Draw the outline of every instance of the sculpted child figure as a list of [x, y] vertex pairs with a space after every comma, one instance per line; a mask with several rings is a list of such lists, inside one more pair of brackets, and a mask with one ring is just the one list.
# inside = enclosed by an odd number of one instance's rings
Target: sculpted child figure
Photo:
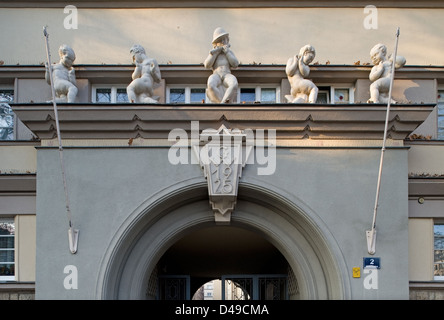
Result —
[[147, 57], [145, 50], [141, 45], [135, 45], [129, 50], [132, 55], [133, 62], [136, 66], [132, 76], [133, 81], [127, 86], [127, 93], [129, 102], [134, 103], [156, 103], [158, 102], [153, 95], [153, 91], [154, 83], [159, 83], [161, 79], [160, 69], [156, 60], [151, 58]]
[[222, 28], [219, 27], [214, 30], [212, 43], [213, 48], [204, 62], [205, 68], [212, 69], [214, 73], [208, 78], [207, 85], [207, 94], [211, 102], [216, 103], [227, 103], [234, 102], [234, 98], [238, 87], [238, 82], [236, 77], [231, 74], [231, 68], [235, 68], [239, 66], [239, 62], [230, 48], [229, 39], [229, 34]]
[[[370, 54], [372, 61], [374, 65], [371, 70], [369, 78], [372, 83], [370, 86], [370, 98], [367, 103], [387, 103], [389, 98], [389, 93], [391, 78], [393, 60], [392, 56], [387, 59], [387, 49], [385, 45], [381, 44], [377, 44], [371, 49]], [[405, 58], [401, 56], [397, 56], [395, 62], [395, 69], [399, 68], [404, 66], [406, 62]], [[397, 103], [392, 98], [390, 103]]]
[[[52, 65], [52, 76], [54, 84], [54, 89], [56, 97], [56, 101], [74, 103], [78, 92], [76, 85], [75, 71], [73, 67], [73, 63], [76, 57], [73, 49], [66, 45], [62, 45], [59, 49], [59, 53], [60, 59], [59, 63]], [[48, 65], [46, 64], [45, 78], [48, 84], [51, 84], [50, 80], [49, 69]]]
[[315, 57], [315, 49], [310, 45], [306, 45], [301, 48], [299, 54], [289, 59], [286, 65], [286, 73], [291, 86], [291, 95], [285, 95], [289, 103], [316, 103], [318, 92], [318, 88], [312, 81], [305, 79], [310, 73], [309, 65]]

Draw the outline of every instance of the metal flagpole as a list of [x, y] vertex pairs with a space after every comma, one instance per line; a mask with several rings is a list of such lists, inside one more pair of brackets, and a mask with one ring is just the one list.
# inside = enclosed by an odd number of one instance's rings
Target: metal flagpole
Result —
[[400, 32], [400, 28], [398, 26], [396, 34], [395, 47], [393, 56], [392, 61], [391, 79], [390, 84], [385, 123], [383, 142], [381, 152], [380, 163], [378, 177], [374, 210], [372, 225], [372, 229], [366, 231], [368, 254], [374, 254], [376, 250], [376, 220], [378, 205], [380, 189], [382, 170], [383, 167], [384, 153], [386, 149], [386, 142], [391, 101], [392, 97], [392, 91], [394, 79], [395, 67], [397, 53], [398, 41]]
[[69, 242], [69, 246], [70, 250], [73, 254], [77, 252], [78, 242], [78, 238], [79, 230], [73, 228], [68, 192], [66, 180], [65, 167], [63, 156], [63, 149], [60, 132], [58, 114], [53, 80], [52, 67], [49, 46], [49, 35], [47, 31], [45, 26], [43, 29], [43, 33], [45, 37], [47, 57], [48, 63], [48, 69], [52, 94], [52, 99], [54, 110], [56, 126], [59, 148], [59, 152], [61, 167], [64, 188], [65, 196], [65, 201], [68, 219], [69, 225], [68, 236]]

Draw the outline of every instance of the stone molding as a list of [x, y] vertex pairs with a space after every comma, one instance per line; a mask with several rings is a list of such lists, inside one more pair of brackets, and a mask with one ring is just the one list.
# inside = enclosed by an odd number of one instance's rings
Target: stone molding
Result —
[[[380, 140], [383, 136], [387, 105], [371, 104], [323, 105], [313, 104], [222, 104], [177, 105], [159, 104], [154, 105], [134, 104], [72, 104], [58, 104], [59, 123], [62, 139], [167, 139], [171, 130], [178, 128], [191, 132], [191, 121], [199, 121], [200, 129], [219, 128], [223, 123], [227, 128], [252, 129], [276, 129], [276, 139], [347, 139]], [[405, 139], [427, 118], [434, 108], [434, 104], [411, 104], [405, 105], [397, 104], [391, 106], [388, 128], [388, 139]], [[30, 104], [11, 104], [13, 110], [21, 121], [41, 140], [56, 138], [55, 120], [52, 103], [32, 103]]]
[[[327, 80], [332, 83], [339, 82], [357, 81], [355, 79], [367, 79], [373, 65], [350, 65], [320, 64], [318, 65], [310, 65], [310, 79], [316, 82]], [[88, 79], [93, 83], [98, 82], [102, 83], [108, 79], [112, 80], [116, 83], [120, 83], [124, 79], [128, 81], [134, 68], [132, 64], [106, 64], [102, 65], [88, 64], [74, 64], [77, 79]], [[266, 83], [286, 78], [285, 69], [285, 65], [281, 64], [240, 64], [239, 67], [233, 70], [233, 74], [242, 82], [249, 81], [262, 81]], [[188, 65], [176, 64], [158, 64], [163, 78], [168, 79], [168, 84], [183, 84], [195, 79], [203, 79], [205, 83], [211, 71], [204, 68], [203, 64], [192, 64]], [[0, 68], [0, 80], [5, 81], [8, 79], [14, 80], [15, 78], [24, 79], [44, 79], [45, 67], [40, 65], [2, 65]], [[444, 67], [440, 66], [424, 66], [408, 65], [396, 71], [396, 79], [425, 79], [444, 78]]]

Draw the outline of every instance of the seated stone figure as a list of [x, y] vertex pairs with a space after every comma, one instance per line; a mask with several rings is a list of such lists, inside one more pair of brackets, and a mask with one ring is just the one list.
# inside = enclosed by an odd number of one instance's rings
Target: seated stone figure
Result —
[[287, 101], [291, 103], [316, 103], [318, 92], [318, 88], [312, 81], [305, 79], [309, 74], [310, 70], [309, 65], [313, 60], [315, 56], [315, 49], [310, 45], [306, 45], [301, 48], [299, 54], [289, 59], [286, 65], [286, 73], [291, 86], [291, 94], [286, 96]]
[[223, 28], [217, 27], [213, 34], [213, 42], [212, 40], [213, 49], [210, 50], [209, 54], [204, 62], [205, 67], [213, 70], [213, 74], [208, 78], [207, 85], [207, 96], [212, 103], [233, 103], [238, 87], [238, 82], [235, 76], [231, 72], [231, 68], [235, 68], [240, 64], [230, 47], [229, 40], [229, 35]]
[[[374, 65], [371, 70], [369, 78], [372, 83], [370, 86], [370, 99], [366, 102], [371, 103], [388, 103], [389, 97], [389, 92], [391, 80], [392, 68], [393, 62], [392, 57], [387, 58], [387, 47], [383, 44], [377, 44], [371, 49], [370, 54], [372, 61]], [[395, 62], [395, 69], [405, 66], [406, 61], [403, 56], [397, 56]], [[391, 103], [395, 103], [397, 102], [391, 98]]]
[[160, 69], [156, 60], [148, 57], [143, 47], [139, 45], [134, 45], [130, 50], [130, 52], [133, 56], [133, 62], [136, 66], [132, 76], [133, 81], [127, 86], [127, 94], [130, 103], [158, 103], [158, 98], [153, 95], [154, 84], [161, 81]]
[[[52, 65], [52, 76], [54, 84], [55, 97], [56, 101], [61, 102], [75, 102], [78, 91], [78, 89], [76, 86], [76, 80], [75, 71], [73, 67], [73, 63], [76, 57], [73, 49], [68, 46], [64, 44], [59, 49], [60, 62]], [[51, 84], [50, 80], [49, 69], [48, 65], [46, 64], [45, 78], [48, 84]]]

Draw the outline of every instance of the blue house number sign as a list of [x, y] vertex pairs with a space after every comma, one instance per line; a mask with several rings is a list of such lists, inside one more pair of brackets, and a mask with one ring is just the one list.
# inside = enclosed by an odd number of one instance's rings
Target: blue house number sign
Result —
[[380, 269], [380, 258], [370, 257], [364, 257], [363, 260], [363, 267], [366, 268], [376, 269]]

